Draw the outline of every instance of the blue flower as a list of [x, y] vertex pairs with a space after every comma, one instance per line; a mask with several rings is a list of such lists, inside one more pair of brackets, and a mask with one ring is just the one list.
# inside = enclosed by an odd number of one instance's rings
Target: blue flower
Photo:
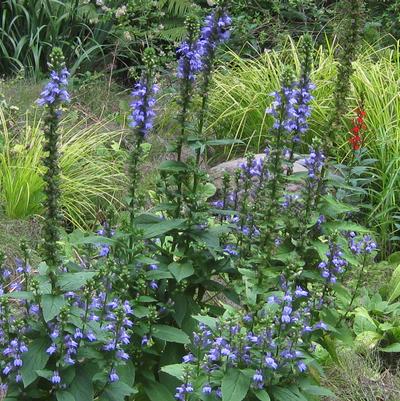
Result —
[[298, 363], [297, 361], [297, 366], [300, 372], [305, 372], [307, 369], [307, 367], [305, 363], [301, 361], [299, 361]]
[[142, 78], [136, 85], [132, 95], [133, 100], [131, 104], [132, 111], [129, 117], [129, 125], [133, 128], [135, 128], [140, 136], [145, 137], [152, 128], [155, 114], [154, 109], [156, 102], [154, 95], [158, 92], [158, 85], [151, 85], [147, 83], [145, 78]]
[[50, 380], [52, 382], [50, 383], [56, 384], [60, 384], [61, 382], [61, 378], [58, 371], [54, 371], [52, 376]]
[[195, 360], [195, 358], [193, 354], [192, 353], [188, 353], [190, 354], [185, 355], [182, 359], [184, 363], [188, 363], [196, 361]]
[[109, 379], [111, 383], [119, 381], [119, 377], [118, 374], [117, 374], [115, 369], [112, 369], [110, 373], [109, 374]]
[[206, 383], [202, 388], [202, 393], [208, 395], [212, 393], [212, 388], [210, 384], [208, 383]]
[[274, 358], [273, 359], [270, 355], [266, 355], [264, 359], [264, 362], [265, 366], [270, 368], [276, 370], [278, 366]]
[[356, 235], [353, 231], [348, 234], [348, 241], [349, 247], [352, 253], [356, 255], [366, 254], [370, 254], [376, 250], [377, 249], [377, 245], [370, 235], [364, 235], [361, 239], [357, 240]]
[[238, 252], [235, 245], [233, 244], [229, 244], [225, 246], [223, 250], [227, 253], [232, 256], [237, 256], [238, 254]]
[[329, 249], [326, 255], [328, 260], [321, 261], [318, 266], [321, 271], [321, 276], [325, 279], [327, 283], [336, 283], [337, 279], [337, 274], [343, 274], [344, 270], [348, 263], [343, 257], [343, 253], [341, 247], [333, 241], [329, 241]]
[[192, 383], [185, 383], [180, 386], [176, 388], [176, 392], [175, 397], [176, 399], [182, 401], [186, 400], [186, 394], [189, 394], [193, 392], [194, 391]]
[[194, 81], [197, 73], [201, 71], [203, 64], [201, 55], [198, 48], [197, 43], [191, 43], [185, 40], [178, 49], [177, 54], [179, 56], [178, 67], [178, 71], [177, 76], [181, 79], [186, 79], [192, 81]]
[[204, 59], [210, 58], [217, 46], [222, 43], [227, 41], [230, 37], [230, 28], [232, 24], [232, 20], [230, 16], [224, 12], [220, 15], [214, 12], [207, 16], [205, 20], [204, 25], [201, 30], [201, 36], [199, 42], [199, 51], [203, 58]]
[[50, 74], [50, 82], [47, 83], [43, 91], [41, 92], [40, 97], [37, 101], [38, 106], [52, 105], [61, 102], [69, 102], [70, 98], [69, 94], [66, 88], [68, 84], [68, 79], [70, 74], [66, 68], [64, 68], [59, 72], [53, 70]]
[[50, 355], [54, 354], [57, 350], [57, 348], [56, 344], [52, 343], [50, 347], [47, 348], [46, 353]]
[[254, 384], [256, 388], [261, 389], [264, 387], [264, 378], [262, 374], [261, 370], [257, 369], [252, 379]]
[[310, 148], [309, 158], [305, 159], [305, 160], [304, 164], [308, 171], [308, 175], [309, 181], [315, 182], [314, 181], [319, 181], [319, 176], [325, 163], [325, 157], [321, 150], [317, 150], [313, 148]]

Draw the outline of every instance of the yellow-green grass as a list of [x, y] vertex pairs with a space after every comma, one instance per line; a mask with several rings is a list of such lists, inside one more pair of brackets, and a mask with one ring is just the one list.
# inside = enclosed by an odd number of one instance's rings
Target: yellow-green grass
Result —
[[[365, 109], [367, 114], [366, 123], [368, 127], [365, 142], [369, 157], [376, 160], [373, 169], [374, 182], [369, 189], [369, 198], [372, 205], [369, 222], [378, 232], [382, 243], [388, 244], [396, 232], [396, 219], [399, 214], [400, 190], [400, 98], [399, 94], [400, 72], [400, 41], [394, 47], [377, 49], [370, 45], [364, 44], [359, 58], [354, 64], [354, 75], [352, 79], [352, 89], [348, 100], [349, 104], [348, 113], [343, 119], [343, 134], [331, 150], [331, 155], [341, 162], [352, 153], [348, 142], [350, 125], [354, 110], [363, 95]], [[270, 94], [280, 86], [280, 79], [284, 66], [290, 64], [299, 74], [300, 68], [300, 53], [298, 44], [289, 39], [283, 50], [267, 52], [252, 60], [244, 60], [239, 55], [231, 54], [233, 61], [229, 67], [222, 67], [215, 75], [215, 87], [211, 95], [210, 109], [211, 113], [209, 133], [214, 133], [220, 138], [228, 138], [242, 139], [244, 146], [233, 146], [225, 151], [228, 158], [249, 151], [261, 152], [264, 148], [269, 128], [272, 122], [270, 117], [264, 114], [272, 99]], [[337, 64], [334, 57], [338, 45], [327, 42], [325, 46], [321, 46], [316, 49], [312, 80], [318, 86], [314, 92], [313, 111], [310, 121], [310, 129], [305, 142], [310, 144], [312, 137], [325, 137], [333, 108], [333, 93], [335, 84]]]
[[[95, 220], [99, 208], [106, 208], [112, 205], [117, 207], [122, 204], [120, 193], [126, 185], [126, 181], [124, 169], [125, 153], [118, 150], [126, 131], [121, 129], [111, 130], [108, 123], [99, 123], [87, 125], [85, 120], [77, 120], [70, 114], [61, 121], [59, 146], [61, 174], [61, 205], [65, 220], [78, 227], [86, 227]], [[25, 124], [21, 129], [13, 131], [7, 126], [5, 116], [0, 108], [0, 134], [3, 138], [4, 143], [0, 153], [0, 204], [6, 217], [22, 219], [42, 213], [43, 187], [43, 181], [41, 177], [43, 173], [42, 159], [43, 155], [42, 147], [43, 141], [42, 123], [39, 117], [27, 115]]]

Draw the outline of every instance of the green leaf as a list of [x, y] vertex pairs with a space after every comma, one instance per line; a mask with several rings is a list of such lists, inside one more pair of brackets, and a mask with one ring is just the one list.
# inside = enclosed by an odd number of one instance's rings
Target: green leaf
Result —
[[254, 395], [261, 401], [269, 401], [271, 400], [269, 395], [268, 394], [265, 390], [253, 390]]
[[353, 327], [354, 331], [357, 335], [365, 331], [376, 331], [377, 327], [374, 321], [371, 317], [366, 309], [362, 307], [358, 307], [360, 308], [356, 308], [355, 312], [354, 325]]
[[392, 353], [396, 353], [400, 352], [400, 343], [395, 343], [383, 348], [381, 348], [382, 353], [383, 352]]
[[214, 184], [210, 183], [207, 183], [203, 185], [199, 185], [198, 190], [204, 197], [206, 199], [208, 199], [214, 196], [217, 190], [216, 186]]
[[277, 386], [274, 386], [272, 391], [270, 392], [277, 401], [298, 401], [300, 400], [298, 396], [292, 391], [286, 388], [281, 387]]
[[132, 361], [130, 359], [128, 362], [123, 365], [118, 366], [116, 370], [119, 377], [121, 381], [127, 384], [128, 386], [133, 387], [135, 380], [135, 367]]
[[306, 393], [312, 395], [336, 398], [335, 394], [332, 391], [327, 388], [316, 385], [306, 384], [308, 385], [301, 386], [301, 390]]
[[88, 236], [80, 237], [80, 238], [76, 240], [70, 241], [71, 244], [75, 246], [79, 245], [92, 244], [110, 244], [110, 245], [115, 243], [115, 239], [106, 237], [105, 236], [95, 235], [92, 235]]
[[362, 350], [366, 350], [366, 349], [370, 350], [374, 349], [382, 338], [381, 334], [375, 331], [364, 331], [362, 332], [356, 336], [355, 341], [355, 345], [358, 349]]
[[236, 369], [229, 369], [223, 378], [221, 387], [222, 391], [222, 401], [242, 401], [246, 396], [250, 386], [250, 378], [244, 375], [240, 370]]
[[140, 319], [149, 315], [149, 308], [145, 307], [141, 305], [138, 305], [134, 307], [133, 311], [133, 315]]
[[187, 165], [183, 162], [171, 160], [165, 160], [167, 161], [164, 161], [160, 164], [159, 169], [160, 171], [179, 172], [183, 172], [187, 171]]
[[70, 393], [67, 391], [62, 391], [60, 390], [56, 392], [56, 395], [57, 401], [76, 401], [75, 397]]
[[71, 384], [69, 388], [70, 393], [78, 400], [93, 400], [94, 392], [92, 383], [92, 379], [93, 375], [89, 372], [91, 371], [85, 366], [83, 365], [77, 368], [75, 377]]
[[48, 361], [50, 356], [46, 353], [46, 349], [50, 346], [50, 341], [45, 338], [39, 338], [34, 340], [29, 346], [28, 352], [24, 353], [22, 357], [23, 365], [21, 369], [21, 373], [24, 387], [26, 387], [35, 381], [38, 376], [36, 371], [44, 369]]
[[178, 283], [179, 282], [188, 277], [192, 276], [194, 273], [194, 269], [192, 263], [181, 263], [173, 262], [167, 267], [176, 279]]
[[400, 264], [394, 271], [391, 278], [389, 285], [389, 297], [388, 302], [390, 303], [394, 301], [399, 297], [400, 297]]
[[53, 371], [49, 370], [36, 370], [36, 374], [40, 377], [42, 377], [48, 380], [50, 380], [53, 375]]
[[86, 284], [86, 282], [95, 276], [97, 272], [80, 272], [76, 273], [64, 273], [58, 277], [58, 283], [60, 287], [63, 292], [74, 291], [80, 288]]
[[137, 393], [137, 390], [136, 390], [125, 383], [119, 380], [118, 382], [107, 384], [102, 394], [99, 399], [99, 401], [124, 401], [126, 397]]
[[184, 377], [184, 373], [185, 365], [183, 364], [174, 364], [170, 365], [164, 366], [161, 368], [161, 371], [179, 379], [180, 381]]
[[33, 294], [32, 292], [24, 291], [15, 291], [17, 292], [13, 292], [2, 295], [2, 297], [7, 298], [17, 299], [24, 300], [32, 300], [33, 298]]
[[62, 295], [54, 296], [56, 295], [47, 294], [42, 296], [41, 302], [41, 306], [43, 311], [43, 315], [46, 322], [50, 321], [51, 320], [56, 316], [58, 315], [61, 309], [65, 304], [66, 306], [67, 301]]
[[174, 310], [175, 308], [174, 314], [174, 318], [179, 327], [181, 328], [184, 320], [189, 309], [189, 313], [190, 311], [190, 303], [193, 299], [189, 296], [181, 293], [178, 293], [173, 296], [174, 306], [175, 304]]
[[168, 271], [157, 269], [159, 270], [155, 270], [147, 271], [146, 273], [146, 277], [148, 280], [152, 280], [167, 279], [173, 278], [173, 275]]
[[148, 239], [152, 238], [159, 237], [171, 231], [182, 227], [186, 221], [185, 219], [180, 219], [162, 220], [157, 218], [156, 222], [148, 223], [137, 223], [138, 228], [143, 229], [143, 238]]
[[193, 316], [191, 316], [199, 322], [204, 324], [212, 329], [216, 329], [217, 319], [209, 316], [195, 315]]
[[147, 396], [150, 400], [151, 401], [176, 401], [173, 396], [163, 384], [155, 382], [149, 382], [146, 382], [144, 386], [144, 390]]
[[152, 334], [156, 338], [170, 342], [185, 344], [189, 344], [190, 340], [187, 334], [181, 330], [177, 328], [165, 325], [154, 325]]
[[388, 258], [388, 262], [393, 265], [399, 265], [400, 263], [400, 252], [393, 252]]

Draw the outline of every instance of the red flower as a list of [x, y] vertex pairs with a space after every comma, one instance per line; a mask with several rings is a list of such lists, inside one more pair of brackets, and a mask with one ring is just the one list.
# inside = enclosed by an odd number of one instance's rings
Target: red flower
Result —
[[365, 130], [366, 132], [367, 127], [364, 121], [364, 117], [366, 116], [366, 113], [362, 107], [359, 107], [353, 111], [357, 114], [357, 116], [353, 122], [353, 126], [350, 133], [351, 133], [351, 137], [349, 139], [349, 143], [351, 144], [353, 151], [357, 151], [358, 150], [362, 147], [363, 141], [363, 135]]
[[349, 141], [352, 146], [353, 150], [359, 150], [361, 148], [362, 142], [361, 137], [358, 135], [353, 135], [349, 140]]

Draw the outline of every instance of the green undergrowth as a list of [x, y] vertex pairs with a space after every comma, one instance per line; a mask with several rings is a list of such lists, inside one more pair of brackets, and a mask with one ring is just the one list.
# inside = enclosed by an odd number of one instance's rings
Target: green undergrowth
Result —
[[357, 354], [354, 351], [346, 349], [341, 351], [338, 363], [327, 369], [326, 374], [325, 385], [330, 388], [335, 394], [337, 398], [327, 398], [323, 401], [396, 401], [400, 400], [400, 371], [391, 371], [385, 368], [377, 355], [373, 353], [368, 353], [363, 355]]

